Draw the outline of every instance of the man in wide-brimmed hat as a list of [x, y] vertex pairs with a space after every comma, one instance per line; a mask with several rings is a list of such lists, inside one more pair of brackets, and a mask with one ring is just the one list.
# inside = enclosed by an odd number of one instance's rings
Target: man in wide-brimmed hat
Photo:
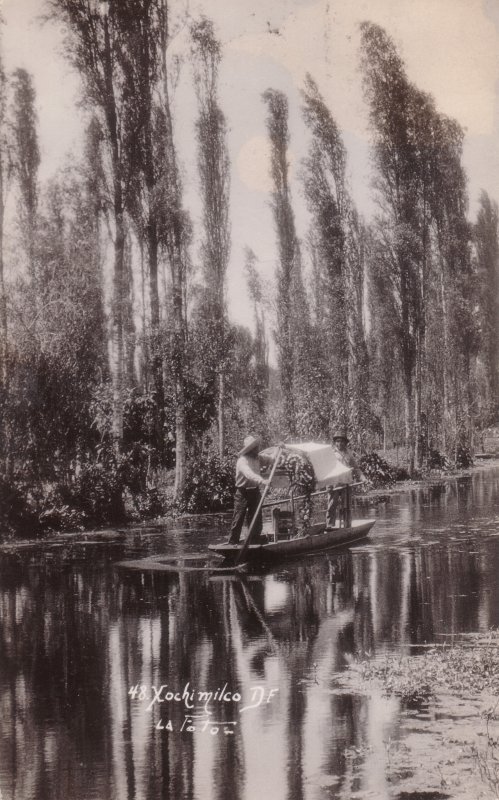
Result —
[[[269, 482], [261, 477], [258, 456], [258, 451], [260, 444], [259, 438], [249, 435], [244, 440], [244, 445], [238, 455], [236, 466], [236, 489], [234, 503], [234, 511], [229, 541], [230, 545], [238, 543], [246, 515], [248, 515], [248, 523], [250, 524], [256, 513], [260, 502], [260, 494], [259, 487], [265, 485]], [[256, 539], [261, 534], [262, 526], [262, 517], [260, 512], [256, 520], [253, 535]]]
[[[339, 429], [334, 432], [332, 437], [335, 454], [340, 463], [353, 470], [353, 474], [363, 480], [365, 479], [360, 470], [360, 468], [354, 456], [348, 447], [349, 438], [345, 429]], [[346, 509], [343, 506], [343, 492], [331, 492], [328, 502], [327, 521], [327, 527], [335, 527], [337, 514], [340, 508], [341, 508], [344, 515]]]
[[338, 459], [344, 466], [349, 467], [355, 470], [359, 469], [356, 459], [351, 452], [348, 447], [349, 438], [346, 430], [338, 429], [333, 434], [332, 438], [333, 440], [333, 446]]

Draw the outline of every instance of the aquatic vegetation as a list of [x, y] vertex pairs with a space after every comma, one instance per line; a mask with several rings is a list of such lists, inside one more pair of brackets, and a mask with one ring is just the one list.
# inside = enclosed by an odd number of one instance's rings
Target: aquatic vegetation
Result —
[[[499, 631], [493, 629], [487, 634], [478, 634], [467, 637], [452, 646], [432, 647], [422, 655], [399, 658], [387, 658], [382, 661], [366, 659], [356, 664], [363, 683], [373, 682], [382, 688], [386, 695], [399, 697], [404, 708], [426, 708], [435, 701], [447, 723], [446, 730], [435, 731], [435, 740], [448, 749], [456, 748], [456, 756], [433, 766], [440, 771], [444, 766], [447, 777], [454, 783], [469, 779], [468, 769], [474, 768], [487, 792], [476, 796], [499, 798]], [[452, 720], [456, 702], [466, 710], [458, 715], [460, 730]], [[429, 733], [435, 726], [433, 715], [424, 730]], [[463, 734], [461, 726], [465, 719], [469, 724], [467, 733]], [[441, 786], [448, 786], [448, 780], [441, 771]], [[431, 751], [424, 750], [429, 764], [431, 760]], [[476, 709], [485, 706], [480, 715]], [[459, 764], [464, 771], [459, 773]]]
[[486, 636], [470, 637], [467, 641], [451, 647], [435, 647], [428, 650], [424, 655], [395, 659], [387, 659], [383, 662], [365, 661], [361, 663], [361, 672], [363, 680], [378, 680], [387, 694], [398, 696], [407, 701], [427, 700], [439, 691], [445, 690], [461, 693], [476, 693], [484, 691], [499, 693], [499, 631], [492, 631]]

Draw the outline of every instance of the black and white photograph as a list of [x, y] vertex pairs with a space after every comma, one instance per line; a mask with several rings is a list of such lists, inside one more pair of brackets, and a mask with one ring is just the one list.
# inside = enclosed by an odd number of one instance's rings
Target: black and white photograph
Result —
[[499, 0], [0, 0], [0, 800], [499, 800]]

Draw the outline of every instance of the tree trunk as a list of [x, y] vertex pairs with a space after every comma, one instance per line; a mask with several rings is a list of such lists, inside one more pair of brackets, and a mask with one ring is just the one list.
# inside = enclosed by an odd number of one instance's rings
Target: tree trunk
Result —
[[133, 279], [131, 257], [129, 250], [130, 246], [128, 242], [124, 263], [123, 312], [123, 327], [125, 346], [125, 374], [127, 386], [136, 386], [136, 380], [135, 361], [136, 341], [136, 332], [134, 314], [134, 294]]
[[449, 346], [448, 316], [447, 301], [444, 279], [444, 268], [440, 269], [440, 299], [442, 315], [443, 337], [442, 366], [443, 395], [442, 398], [443, 418], [442, 435], [442, 448], [445, 454], [447, 449], [448, 441], [447, 432], [449, 409], [449, 382], [448, 368]]
[[113, 409], [112, 430], [115, 447], [118, 453], [121, 449], [123, 437], [123, 412], [124, 366], [123, 317], [123, 284], [124, 250], [125, 236], [123, 215], [122, 211], [114, 216], [116, 227], [114, 249], [114, 277], [113, 288], [114, 292], [113, 303], [112, 339], [113, 351], [112, 361], [113, 365]]
[[187, 451], [186, 440], [185, 397], [183, 382], [178, 380], [176, 384], [176, 399], [175, 422], [176, 448], [175, 474], [174, 495], [177, 502], [181, 499], [184, 490], [185, 484], [186, 452]]
[[144, 137], [145, 159], [145, 179], [148, 195], [148, 214], [147, 233], [149, 268], [149, 281], [152, 339], [152, 361], [151, 366], [155, 399], [155, 407], [154, 424], [157, 449], [162, 453], [164, 449], [165, 398], [163, 376], [163, 359], [161, 354], [160, 337], [160, 309], [158, 285], [158, 255], [159, 241], [155, 195], [157, 191], [157, 181], [154, 164], [153, 125], [152, 117], [153, 93], [150, 76], [151, 67], [150, 62], [150, 48], [147, 14], [144, 24], [144, 37], [141, 62], [142, 78], [147, 99], [145, 106]]
[[147, 339], [147, 322], [145, 290], [145, 283], [144, 246], [142, 239], [139, 240], [140, 253], [141, 287], [141, 323], [142, 343], [141, 366], [141, 380], [147, 392], [149, 388], [149, 349]]
[[175, 379], [176, 399], [175, 423], [176, 449], [175, 480], [174, 491], [176, 501], [180, 501], [185, 485], [185, 473], [187, 442], [186, 431], [186, 415], [185, 380], [184, 376], [185, 344], [183, 312], [182, 269], [182, 255], [180, 237], [180, 232], [176, 230], [172, 264], [172, 277], [174, 337], [173, 358]]
[[474, 455], [474, 421], [473, 406], [475, 399], [473, 386], [471, 378], [471, 367], [468, 356], [467, 365], [467, 401], [468, 407], [467, 411], [468, 415], [468, 428], [467, 433], [468, 445], [471, 455]]
[[158, 233], [156, 221], [151, 218], [148, 225], [147, 235], [148, 239], [149, 283], [151, 318], [152, 340], [152, 359], [151, 366], [155, 399], [155, 418], [154, 422], [156, 443], [159, 451], [163, 451], [165, 403], [163, 375], [163, 361], [160, 344], [160, 311], [158, 281]]
[[154, 220], [150, 220], [147, 228], [149, 267], [149, 283], [151, 316], [151, 325], [154, 333], [157, 334], [160, 320], [158, 281], [158, 242], [157, 227]]
[[4, 205], [3, 194], [4, 190], [3, 183], [3, 161], [0, 155], [0, 388], [6, 390], [8, 383], [8, 371], [7, 338], [8, 331], [6, 293], [5, 288], [3, 248], [4, 232]]
[[454, 429], [453, 433], [454, 437], [454, 451], [453, 455], [454, 461], [456, 464], [459, 444], [460, 428], [459, 419], [460, 397], [460, 378], [459, 371], [458, 369], [454, 371], [453, 379], [454, 399]]
[[414, 406], [413, 387], [412, 374], [410, 370], [406, 368], [404, 378], [405, 406], [404, 405], [405, 415], [405, 441], [407, 460], [407, 468], [410, 476], [414, 475], [414, 462], [415, 454], [414, 429], [413, 410]]
[[184, 301], [183, 230], [180, 181], [177, 164], [169, 99], [168, 78], [166, 55], [168, 40], [168, 10], [166, 0], [161, 0], [160, 5], [162, 16], [160, 36], [162, 37], [163, 107], [166, 123], [165, 155], [169, 185], [174, 208], [173, 219], [170, 228], [166, 233], [166, 240], [171, 272], [173, 304], [173, 321], [174, 337], [172, 358], [176, 400], [175, 422], [176, 456], [174, 493], [176, 502], [180, 501], [185, 485], [185, 469], [187, 452], [185, 378], [185, 347], [186, 331], [184, 315]]
[[[283, 399], [283, 421], [286, 427], [287, 434], [293, 438], [296, 434], [296, 414], [294, 393], [295, 389], [294, 382], [295, 375], [294, 362], [295, 355], [294, 348], [294, 332], [292, 328], [291, 299], [290, 283], [285, 279], [281, 279], [280, 294], [280, 306], [278, 310], [278, 323], [281, 329], [279, 336], [279, 361], [280, 381]], [[291, 268], [287, 274], [292, 275]]]
[[121, 450], [123, 438], [123, 389], [124, 367], [123, 316], [124, 267], [125, 232], [122, 175], [116, 103], [113, 81], [113, 68], [108, 20], [106, 15], [104, 19], [104, 63], [106, 94], [105, 112], [110, 141], [113, 172], [113, 205], [115, 228], [114, 257], [112, 336], [112, 369], [113, 401], [112, 432], [115, 450], [118, 454]]
[[[4, 239], [4, 212], [3, 161], [0, 155], [0, 396], [3, 395], [2, 401], [6, 399], [9, 386], [8, 345], [8, 331], [7, 308], [4, 271], [3, 245]], [[6, 475], [13, 471], [10, 459], [10, 445], [9, 424], [5, 410], [0, 418], [3, 422], [0, 431], [0, 453], [3, 455]]]
[[414, 459], [416, 468], [420, 469], [422, 465], [422, 437], [421, 422], [422, 400], [422, 357], [421, 332], [418, 332], [416, 339], [416, 363], [415, 380], [414, 403]]
[[296, 417], [294, 397], [294, 357], [293, 348], [291, 342], [291, 334], [289, 320], [287, 320], [287, 325], [288, 329], [284, 335], [285, 341], [285, 346], [280, 348], [281, 352], [280, 360], [281, 384], [283, 395], [283, 402], [284, 420], [289, 435], [294, 437], [296, 433]]
[[222, 368], [219, 374], [218, 410], [218, 425], [219, 453], [220, 457], [223, 457], [225, 446], [225, 417], [224, 413], [225, 399], [225, 374]]

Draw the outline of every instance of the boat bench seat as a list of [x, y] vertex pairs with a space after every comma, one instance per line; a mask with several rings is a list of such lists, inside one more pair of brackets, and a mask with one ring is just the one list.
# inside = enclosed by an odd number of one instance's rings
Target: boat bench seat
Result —
[[292, 510], [285, 510], [278, 508], [274, 508], [272, 511], [272, 527], [275, 538], [282, 538], [294, 533], [294, 516]]

